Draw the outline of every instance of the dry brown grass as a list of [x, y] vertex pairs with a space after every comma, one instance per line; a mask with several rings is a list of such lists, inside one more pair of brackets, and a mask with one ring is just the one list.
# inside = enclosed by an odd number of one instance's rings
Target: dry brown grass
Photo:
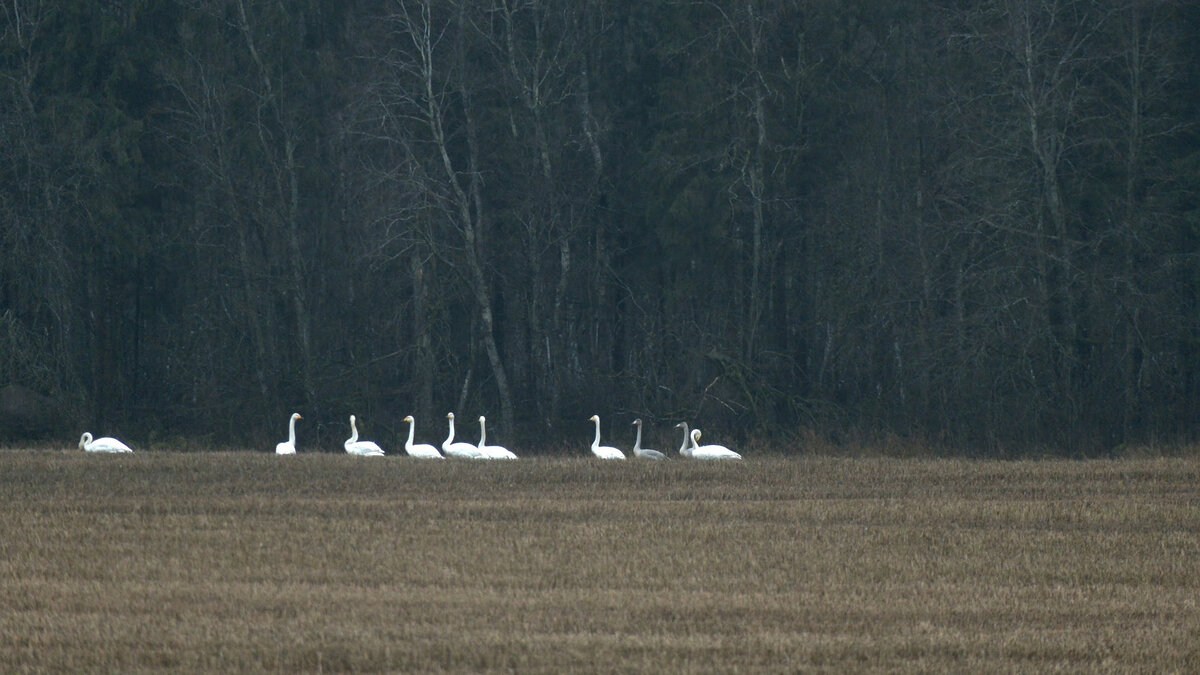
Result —
[[613, 672], [851, 670], [1196, 670], [1200, 664], [1200, 460], [1182, 458], [1079, 462], [1010, 462], [822, 458], [752, 460], [737, 464], [605, 463], [580, 458], [499, 463], [427, 462], [325, 455], [286, 457], [246, 453], [87, 455], [80, 453], [0, 452], [0, 671], [422, 671]]

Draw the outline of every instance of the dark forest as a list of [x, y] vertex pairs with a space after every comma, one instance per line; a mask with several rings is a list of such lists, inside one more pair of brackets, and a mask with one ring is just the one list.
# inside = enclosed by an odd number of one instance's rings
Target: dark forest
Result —
[[46, 410], [7, 435], [74, 440], [87, 426], [145, 443], [273, 446], [294, 410], [305, 414], [301, 445], [338, 447], [351, 411], [385, 443], [415, 414], [421, 441], [444, 437], [446, 411], [489, 416], [489, 432], [519, 448], [587, 443], [594, 412], [621, 444], [638, 416], [657, 445], [669, 445], [668, 423], [692, 420], [710, 436], [801, 452], [812, 438], [835, 444], [891, 438], [967, 453], [1109, 453], [1131, 445], [1195, 442], [1200, 424], [1200, 3], [1166, 0], [979, 0], [968, 2], [773, 0], [625, 2], [606, 0], [4, 0], [0, 53], [0, 383], [17, 386]]

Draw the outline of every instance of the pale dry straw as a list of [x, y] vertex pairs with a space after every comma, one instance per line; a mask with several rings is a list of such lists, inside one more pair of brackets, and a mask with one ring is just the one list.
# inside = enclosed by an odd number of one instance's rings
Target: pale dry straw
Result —
[[1193, 670], [1200, 662], [1200, 512], [1197, 501], [1200, 460], [1185, 459], [1079, 462], [1000, 462], [864, 459], [772, 459], [713, 465], [678, 461], [613, 465], [581, 458], [503, 463], [423, 462], [397, 457], [369, 463], [339, 454], [278, 457], [246, 453], [142, 454], [124, 457], [8, 452], [0, 455], [0, 638], [0, 670], [417, 671], [471, 672], [892, 670]]

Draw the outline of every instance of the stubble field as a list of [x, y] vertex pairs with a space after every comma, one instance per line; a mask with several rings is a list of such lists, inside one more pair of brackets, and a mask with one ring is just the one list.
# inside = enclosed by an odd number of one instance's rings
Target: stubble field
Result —
[[605, 462], [577, 458], [485, 463], [318, 455], [286, 457], [253, 453], [143, 454], [125, 456], [13, 451], [0, 455], [0, 672], [203, 670], [207, 671], [748, 672], [879, 670], [1197, 670], [1200, 659], [1200, 459], [1011, 462], [818, 458], [749, 460], [738, 464]]

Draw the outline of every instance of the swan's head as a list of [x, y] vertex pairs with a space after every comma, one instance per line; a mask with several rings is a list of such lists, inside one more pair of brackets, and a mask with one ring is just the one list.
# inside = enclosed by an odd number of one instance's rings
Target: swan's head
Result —
[[448, 420], [452, 420], [456, 417], [455, 416], [453, 412], [449, 412], [446, 416]]
[[681, 422], [677, 424], [676, 423], [675, 428], [680, 429], [687, 429], [687, 425], [686, 422]]
[[350, 422], [353, 426], [354, 423], [355, 425], [356, 419], [355, 415], [351, 414], [349, 420], [350, 418]]
[[413, 416], [409, 415], [402, 420], [405, 422], [410, 424], [414, 423], [414, 419]]
[[700, 429], [695, 429], [691, 431], [691, 437], [694, 441], [698, 442], [702, 434]]
[[92, 435], [88, 432], [84, 432], [80, 439], [79, 446], [80, 449], [84, 449], [85, 445], [92, 441]]
[[632, 425], [636, 426], [640, 426], [642, 425], [642, 421], [639, 417], [639, 419], [635, 419], [632, 423]]
[[481, 415], [480, 417], [479, 415], [478, 422], [482, 424], [486, 422], [486, 420], [485, 416]]
[[291, 415], [291, 419], [296, 420], [303, 419], [301, 414], [299, 413], [294, 413]]
[[590, 421], [598, 423], [599, 419], [598, 415], [594, 415], [589, 418], [589, 422]]

